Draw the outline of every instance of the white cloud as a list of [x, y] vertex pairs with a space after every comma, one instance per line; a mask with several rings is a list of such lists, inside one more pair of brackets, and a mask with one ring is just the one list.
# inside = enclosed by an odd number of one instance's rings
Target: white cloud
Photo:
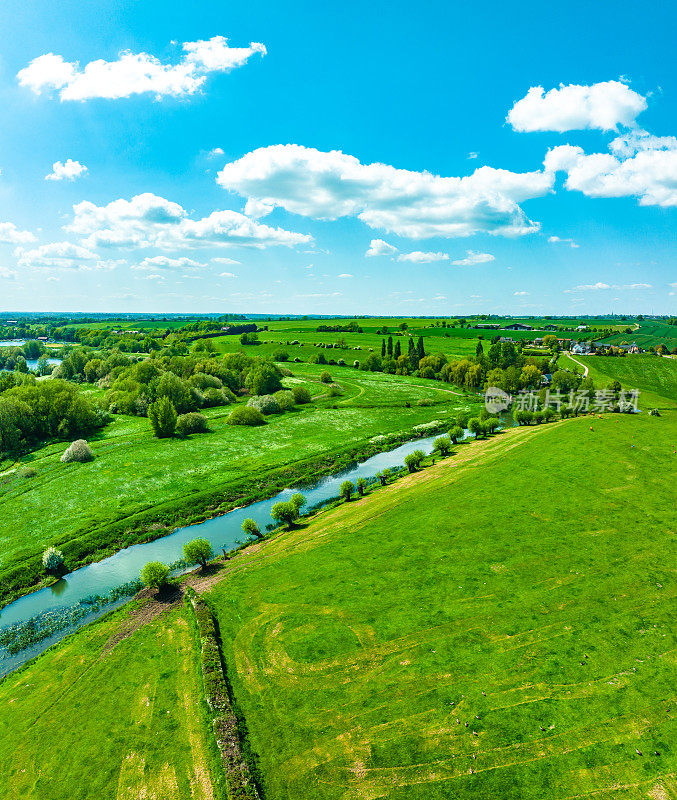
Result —
[[562, 132], [581, 129], [615, 130], [619, 124], [628, 127], [633, 124], [638, 114], [647, 108], [646, 99], [619, 81], [608, 81], [586, 86], [572, 84], [553, 89], [546, 93], [541, 86], [531, 87], [524, 98], [516, 102], [508, 114], [507, 120], [516, 131], [526, 132], [541, 131], [553, 131]]
[[254, 218], [260, 218], [269, 215], [274, 210], [274, 206], [251, 198], [246, 202], [244, 211], [245, 215]]
[[604, 153], [585, 154], [580, 146], [562, 145], [549, 150], [544, 161], [546, 171], [563, 171], [567, 173], [565, 187], [570, 190], [577, 190], [590, 197], [638, 197], [640, 205], [655, 205], [665, 207], [677, 206], [677, 137], [652, 137], [644, 131], [627, 136], [619, 137], [611, 142], [610, 148], [615, 155]]
[[673, 282], [668, 285], [673, 288], [677, 288], [677, 282]]
[[529, 296], [530, 293], [526, 291], [516, 291], [512, 294], [515, 296]]
[[351, 278], [355, 277], [351, 274], [347, 273], [343, 273], [338, 275], [338, 278], [343, 279]]
[[578, 248], [579, 246], [573, 239], [569, 238], [561, 238], [555, 235], [551, 235], [553, 236], [548, 237], [548, 243], [563, 243], [568, 244], [572, 248]]
[[391, 256], [398, 252], [398, 248], [393, 246], [381, 239], [372, 239], [369, 247], [365, 254], [365, 257], [374, 257], [387, 255]]
[[215, 157], [224, 155], [224, 150], [220, 147], [216, 147], [209, 151], [208, 155]]
[[59, 181], [64, 179], [72, 181], [88, 172], [88, 168], [79, 162], [68, 158], [65, 163], [58, 161], [54, 162], [52, 173], [45, 176], [45, 180]]
[[414, 252], [405, 253], [398, 256], [397, 260], [402, 262], [425, 263], [435, 262], [445, 260], [449, 260], [448, 254], [441, 252], [435, 252], [413, 251]]
[[6, 267], [0, 266], [0, 279], [11, 280], [15, 280], [18, 276], [17, 272]]
[[223, 272], [219, 274], [219, 277], [226, 278], [234, 278], [238, 277], [233, 273], [229, 272]]
[[14, 251], [19, 267], [41, 267], [78, 268], [87, 267], [92, 268], [87, 263], [98, 259], [98, 255], [87, 248], [65, 241], [46, 244], [30, 249], [19, 247]]
[[539, 226], [527, 218], [517, 203], [549, 193], [555, 176], [545, 171], [518, 173], [484, 166], [465, 177], [442, 177], [426, 172], [414, 172], [379, 163], [363, 164], [354, 157], [338, 151], [325, 152], [292, 144], [260, 148], [227, 165], [218, 173], [217, 182], [226, 189], [271, 206], [279, 206], [290, 212], [313, 218], [333, 220], [341, 217], [356, 216], [370, 227], [415, 239], [467, 236], [482, 232], [498, 235], [522, 235], [536, 231]]
[[235, 259], [230, 258], [226, 257], [216, 257], [211, 259], [213, 263], [224, 264], [240, 264], [241, 262]]
[[15, 224], [8, 222], [0, 223], [0, 243], [13, 244], [24, 244], [36, 241], [36, 237], [29, 231], [21, 230], [18, 229]]
[[619, 285], [614, 285], [613, 288], [617, 290], [636, 290], [649, 289], [653, 288], [651, 284], [645, 283], [635, 283], [631, 284]]
[[591, 291], [606, 290], [611, 288], [611, 286], [602, 282], [598, 282], [594, 284], [585, 284], [576, 286], [571, 289], [565, 290], [564, 289], [565, 293], [568, 293], [584, 291]]
[[492, 254], [476, 252], [477, 251], [468, 250], [465, 258], [453, 261], [452, 264], [465, 266], [474, 265], [482, 263], [487, 263], [495, 260], [495, 258]]
[[161, 268], [172, 269], [195, 268], [201, 268], [207, 265], [187, 257], [173, 258], [162, 255], [151, 257], [147, 257], [140, 263], [131, 268], [141, 270], [148, 269], [152, 270]]
[[467, 158], [471, 160], [475, 159], [478, 157], [478, 153], [473, 151], [472, 151], [468, 154]]
[[20, 84], [38, 94], [44, 91], [58, 93], [61, 100], [86, 100], [94, 98], [117, 99], [150, 92], [158, 98], [165, 96], [181, 96], [193, 94], [203, 86], [209, 73], [226, 71], [243, 65], [255, 53], [266, 54], [265, 45], [254, 42], [243, 48], [230, 48], [224, 36], [215, 36], [208, 40], [182, 43], [184, 54], [177, 64], [164, 64], [152, 54], [124, 52], [115, 61], [95, 60], [80, 68], [79, 62], [66, 62], [62, 56], [50, 53], [35, 58], [17, 76]]
[[150, 193], [144, 193], [129, 200], [119, 199], [100, 207], [86, 200], [74, 206], [74, 220], [65, 230], [84, 237], [83, 244], [88, 247], [158, 247], [164, 249], [188, 248], [203, 245], [236, 245], [262, 248], [275, 245], [293, 246], [312, 242], [311, 236], [261, 224], [238, 212], [226, 210], [213, 212], [205, 218], [192, 220], [180, 205]]

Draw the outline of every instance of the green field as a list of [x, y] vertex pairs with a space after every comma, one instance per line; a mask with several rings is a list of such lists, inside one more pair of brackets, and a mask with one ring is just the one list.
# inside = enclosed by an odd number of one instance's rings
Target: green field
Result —
[[[445, 385], [421, 379], [362, 372], [349, 368], [331, 367], [332, 376], [341, 388], [342, 394], [329, 398], [327, 386], [317, 380], [323, 368], [294, 364], [294, 377], [285, 379], [289, 385], [304, 381], [315, 396], [313, 403], [270, 418], [265, 426], [255, 428], [227, 425], [231, 406], [205, 410], [212, 432], [183, 439], [155, 439], [146, 418], [119, 415], [96, 437], [90, 439], [96, 458], [89, 464], [61, 464], [59, 459], [65, 447], [63, 443], [46, 446], [23, 458], [22, 464], [36, 468], [36, 477], [22, 477], [22, 467], [7, 464], [0, 478], [0, 580], [30, 559], [35, 561], [49, 543], [61, 546], [71, 567], [96, 552], [102, 554], [133, 542], [143, 534], [131, 530], [143, 522], [142, 529], [163, 533], [181, 522], [204, 518], [205, 512], [213, 514], [229, 493], [232, 507], [276, 484], [275, 471], [297, 467], [307, 473], [318, 460], [337, 458], [368, 443], [377, 434], [410, 434], [413, 426], [436, 419], [447, 420], [456, 408], [469, 408], [473, 396], [457, 393]], [[420, 400], [431, 405], [416, 405]]]
[[217, 610], [230, 678], [260, 761], [267, 800], [322, 800], [482, 798], [489, 800], [559, 800], [576, 797], [669, 798], [677, 792], [675, 736], [674, 543], [677, 521], [674, 505], [677, 417], [668, 411], [662, 417], [613, 415], [511, 430], [485, 442], [461, 445], [454, 456], [371, 496], [327, 512], [297, 531], [277, 537], [242, 558], [208, 596]]
[[167, 800], [211, 800], [224, 796], [216, 791], [221, 784], [219, 757], [209, 731], [191, 623], [186, 610], [180, 608], [144, 625], [119, 643], [113, 644], [129, 624], [126, 608], [70, 637], [21, 670], [0, 682], [0, 797], [4, 800]]
[[638, 323], [639, 328], [631, 333], [619, 333], [602, 340], [606, 344], [631, 344], [635, 341], [640, 348], [649, 349], [664, 343], [670, 351], [677, 346], [677, 327], [658, 320], [645, 320]]
[[[640, 389], [639, 404], [641, 408], [677, 408], [677, 359], [647, 355], [630, 355], [625, 357], [576, 357], [578, 361], [588, 367], [590, 375], [596, 386], [603, 387], [613, 380], [618, 380], [625, 389]], [[580, 366], [572, 361], [566, 354], [561, 354], [558, 364], [562, 368], [570, 368], [582, 372]]]

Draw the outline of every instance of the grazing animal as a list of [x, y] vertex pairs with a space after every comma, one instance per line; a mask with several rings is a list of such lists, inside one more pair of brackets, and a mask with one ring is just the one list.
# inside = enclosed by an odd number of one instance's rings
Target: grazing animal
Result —
[[479, 734], [475, 731], [472, 731], [473, 735], [477, 737], [478, 735]]
[[642, 752], [637, 749], [636, 748], [636, 752], [640, 757], [642, 754]]
[[466, 721], [465, 723], [465, 727], [468, 727], [468, 723]]
[[546, 730], [543, 726], [539, 726], [541, 731], [545, 731]]

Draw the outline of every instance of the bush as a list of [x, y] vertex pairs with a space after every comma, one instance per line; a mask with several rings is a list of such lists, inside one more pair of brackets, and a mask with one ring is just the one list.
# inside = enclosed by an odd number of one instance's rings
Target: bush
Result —
[[160, 438], [169, 438], [173, 436], [175, 432], [177, 420], [177, 413], [173, 404], [168, 396], [162, 396], [156, 402], [149, 405], [148, 410], [148, 417], [152, 427], [155, 437]]
[[329, 389], [328, 393], [329, 397], [333, 397], [342, 396], [343, 393], [341, 389], [338, 385], [334, 384], [329, 387]]
[[423, 451], [419, 449], [414, 451], [406, 456], [404, 461], [407, 468], [410, 473], [414, 472], [418, 468], [425, 457], [425, 455]]
[[300, 405], [305, 404], [311, 402], [311, 396], [310, 392], [308, 388], [304, 386], [294, 386], [292, 390], [294, 401], [295, 403]]
[[250, 406], [245, 406], [239, 405], [232, 411], [227, 420], [227, 424], [238, 425], [257, 426], [265, 424], [265, 419], [262, 413], [257, 409]]
[[259, 527], [256, 523], [252, 518], [246, 518], [242, 523], [242, 529], [245, 534], [253, 536], [257, 538], [263, 538], [263, 535]]
[[77, 462], [82, 463], [92, 461], [94, 457], [93, 452], [85, 439], [80, 439], [73, 442], [62, 455], [60, 459], [63, 463]]
[[251, 369], [248, 374], [245, 382], [247, 387], [253, 395], [259, 396], [271, 394], [283, 388], [280, 380], [281, 376], [280, 372], [276, 365], [271, 363], [266, 363], [255, 366]]
[[196, 412], [191, 412], [179, 416], [176, 423], [176, 432], [181, 436], [187, 436], [196, 433], [203, 433], [208, 431], [208, 420], [204, 415]]
[[351, 481], [347, 480], [341, 484], [340, 489], [340, 497], [346, 500], [346, 501], [350, 501], [352, 494], [355, 489], [355, 485]]
[[273, 353], [273, 359], [278, 362], [287, 362], [289, 359], [289, 355], [286, 351], [282, 350], [278, 350]]
[[146, 587], [159, 590], [167, 584], [170, 572], [169, 567], [160, 561], [152, 561], [145, 564], [140, 573], [141, 580]]
[[275, 393], [274, 397], [282, 411], [292, 410], [295, 405], [295, 400], [293, 392], [290, 390], [281, 390]]
[[36, 477], [38, 473], [36, 469], [32, 466], [28, 466], [23, 468], [20, 472], [20, 476], [23, 478], [31, 478]]
[[433, 405], [433, 401], [431, 399], [427, 398], [422, 398], [418, 400], [417, 399], [416, 405], [419, 406], [424, 407], [428, 407]]
[[211, 544], [206, 538], [198, 538], [186, 543], [183, 548], [184, 558], [188, 564], [195, 564], [199, 563], [203, 570], [206, 566], [208, 561], [214, 557], [213, 549]]
[[446, 457], [451, 449], [451, 440], [449, 436], [443, 436], [437, 438], [434, 442], [434, 449], [439, 452], [442, 457]]
[[203, 393], [203, 400], [202, 405], [207, 408], [224, 405], [227, 405], [232, 402], [231, 392], [224, 388], [207, 388]]
[[42, 561], [43, 565], [46, 571], [50, 573], [57, 573], [62, 570], [64, 563], [64, 558], [62, 552], [51, 546], [43, 552]]
[[271, 509], [271, 517], [279, 524], [285, 523], [290, 530], [293, 526], [294, 521], [298, 518], [298, 510], [295, 504], [290, 501], [282, 501], [273, 505]]
[[328, 384], [329, 384], [333, 382], [332, 378], [329, 372], [325, 370], [320, 374], [319, 380], [323, 383]]
[[281, 409], [279, 403], [273, 395], [262, 395], [253, 397], [248, 401], [247, 406], [255, 409], [265, 415], [280, 413]]

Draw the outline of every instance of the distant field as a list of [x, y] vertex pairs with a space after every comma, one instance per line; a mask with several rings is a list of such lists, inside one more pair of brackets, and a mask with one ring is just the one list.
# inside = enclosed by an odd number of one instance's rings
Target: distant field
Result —
[[[618, 380], [625, 389], [640, 389], [639, 405], [644, 408], [659, 407], [657, 408], [677, 407], [677, 359], [645, 355], [631, 355], [624, 357], [578, 357], [578, 360], [589, 368], [589, 374], [597, 386], [603, 388], [612, 380]], [[560, 367], [573, 362], [564, 354], [560, 359]]]
[[647, 320], [639, 323], [639, 329], [630, 333], [620, 333], [602, 340], [604, 343], [615, 344], [631, 344], [635, 341], [638, 346], [644, 349], [649, 349], [664, 343], [670, 351], [677, 346], [677, 327], [659, 321]]
[[617, 800], [664, 800], [677, 793], [675, 728], [673, 544], [677, 521], [674, 505], [676, 414], [668, 411], [661, 416], [582, 418], [535, 428], [515, 428], [486, 442], [463, 444], [451, 458], [361, 500], [345, 504], [289, 534], [280, 535], [244, 559], [209, 595], [217, 609], [230, 678], [261, 764], [266, 800], [448, 800], [554, 800], [597, 796]]
[[[66, 446], [62, 443], [40, 448], [21, 460], [38, 470], [34, 478], [21, 477], [21, 471], [5, 462], [5, 471], [0, 477], [0, 582], [10, 568], [40, 554], [48, 544], [58, 544], [77, 557], [113, 543], [117, 548], [135, 539], [124, 536], [125, 527], [134, 521], [135, 515], [161, 513], [170, 529], [183, 520], [181, 508], [198, 502], [201, 496], [223, 498], [223, 492], [245, 486], [241, 497], [246, 498], [256, 482], [265, 483], [273, 470], [340, 455], [379, 434], [406, 433], [415, 425], [435, 419], [448, 419], [456, 408], [469, 408], [474, 396], [454, 392], [448, 385], [417, 379], [332, 367], [331, 374], [341, 387], [342, 395], [329, 398], [326, 386], [318, 381], [322, 366], [294, 365], [295, 377], [286, 379], [290, 386], [299, 381], [309, 386], [316, 399], [310, 404], [268, 419], [268, 425], [256, 428], [227, 425], [232, 406], [206, 410], [211, 432], [184, 439], [160, 440], [153, 437], [147, 418], [117, 415], [98, 437], [90, 439], [96, 458], [88, 464], [61, 464], [59, 458]], [[418, 401], [429, 402], [431, 406], [417, 406]]]
[[121, 610], [64, 641], [25, 668], [0, 682], [0, 799], [5, 800], [185, 800], [214, 800], [220, 765], [209, 732], [190, 622], [182, 608], [145, 626], [111, 648], [112, 643], [125, 624], [127, 610]]

